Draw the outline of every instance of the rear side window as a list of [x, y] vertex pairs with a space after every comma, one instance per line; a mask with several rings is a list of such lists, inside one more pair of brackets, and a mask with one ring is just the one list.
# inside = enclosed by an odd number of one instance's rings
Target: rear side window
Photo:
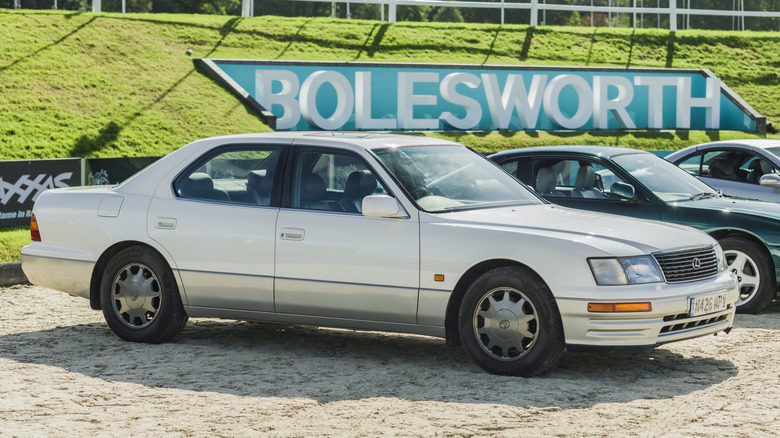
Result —
[[275, 176], [282, 151], [281, 147], [264, 145], [255, 146], [238, 146], [223, 148], [203, 158], [177, 178], [174, 184], [174, 192], [178, 198], [212, 201], [239, 204], [266, 206], [271, 205]]

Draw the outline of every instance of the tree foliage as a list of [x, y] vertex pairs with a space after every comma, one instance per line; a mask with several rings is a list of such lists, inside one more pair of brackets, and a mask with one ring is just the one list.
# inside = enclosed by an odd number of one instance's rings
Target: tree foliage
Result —
[[[762, 31], [769, 30], [780, 31], [780, 18], [749, 17], [741, 18], [730, 13], [744, 4], [744, 11], [780, 11], [778, 0], [660, 0], [538, 0], [541, 7], [546, 4], [566, 4], [584, 6], [615, 6], [631, 8], [636, 1], [636, 7], [670, 8], [670, 1], [676, 1], [678, 10], [685, 8], [723, 10], [725, 15], [719, 16], [693, 15], [689, 16], [678, 14], [677, 29], [747, 30]], [[320, 1], [255, 0], [254, 15], [321, 17], [333, 15], [340, 18], [378, 20], [382, 18], [381, 5], [354, 3], [349, 4]], [[593, 26], [656, 28], [669, 29], [669, 14], [657, 14], [609, 13], [600, 13], [539, 10], [538, 25]], [[489, 8], [414, 6], [397, 6], [397, 21], [426, 22], [448, 22], [501, 23], [501, 9]], [[241, 15], [241, 0], [125, 0], [126, 12], [154, 12]], [[57, 9], [83, 11], [92, 10], [92, 0], [19, 0], [23, 9], [52, 9], [57, 1]], [[504, 9], [504, 24], [530, 24], [530, 11], [523, 9]], [[102, 0], [102, 11], [107, 12], [121, 12], [123, 0]], [[14, 0], [0, 0], [0, 8], [14, 8]], [[526, 3], [531, 0], [513, 0]], [[494, 2], [500, 0], [482, 0], [486, 2]], [[388, 19], [386, 8], [384, 19]]]

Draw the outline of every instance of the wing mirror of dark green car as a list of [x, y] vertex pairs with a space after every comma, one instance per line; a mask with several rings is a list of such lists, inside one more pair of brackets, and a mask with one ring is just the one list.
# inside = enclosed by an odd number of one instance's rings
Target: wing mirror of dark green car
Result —
[[635, 198], [635, 188], [631, 184], [620, 182], [615, 182], [610, 188], [611, 194], [622, 200], [629, 200]]

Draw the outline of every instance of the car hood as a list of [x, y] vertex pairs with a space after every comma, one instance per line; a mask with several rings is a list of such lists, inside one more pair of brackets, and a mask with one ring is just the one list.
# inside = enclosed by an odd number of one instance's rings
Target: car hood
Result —
[[581, 210], [546, 204], [447, 213], [440, 215], [449, 225], [475, 227], [539, 236], [544, 235], [556, 239], [562, 239], [586, 245], [604, 252], [593, 256], [604, 255], [625, 256], [636, 255], [687, 248], [709, 246], [717, 243], [710, 236], [686, 226]]
[[700, 199], [700, 200], [676, 202], [669, 204], [678, 207], [702, 209], [717, 211], [728, 211], [733, 213], [756, 216], [760, 216], [763, 218], [769, 218], [780, 221], [780, 203], [771, 202], [747, 199], [736, 197], [728, 197], [724, 197]]

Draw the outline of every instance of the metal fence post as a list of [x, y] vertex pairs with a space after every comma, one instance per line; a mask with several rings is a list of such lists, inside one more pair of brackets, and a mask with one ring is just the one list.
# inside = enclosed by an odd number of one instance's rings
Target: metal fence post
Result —
[[537, 27], [538, 23], [538, 0], [531, 0], [531, 7], [530, 26], [533, 27]]
[[389, 0], [388, 5], [388, 16], [389, 14], [388, 21], [391, 25], [392, 24], [396, 22], [396, 0]]
[[670, 31], [675, 32], [677, 31], [677, 0], [670, 0]]

